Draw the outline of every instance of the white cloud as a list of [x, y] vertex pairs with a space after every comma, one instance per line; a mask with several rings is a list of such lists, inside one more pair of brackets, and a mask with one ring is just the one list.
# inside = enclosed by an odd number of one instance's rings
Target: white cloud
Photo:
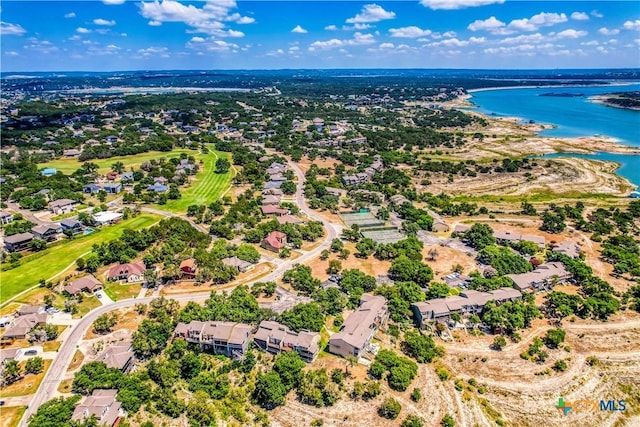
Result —
[[316, 41], [312, 43], [309, 47], [310, 51], [320, 50], [324, 50], [348, 46], [368, 45], [375, 43], [375, 37], [371, 34], [363, 34], [359, 32], [355, 32], [352, 39], [338, 39], [336, 38], [324, 41]]
[[470, 43], [475, 43], [477, 44], [484, 43], [488, 40], [484, 37], [470, 37], [469, 40]]
[[7, 56], [19, 56], [18, 52], [14, 51], [6, 51], [3, 53]]
[[471, 7], [483, 6], [491, 4], [500, 3], [498, 4], [504, 3], [505, 0], [420, 0], [420, 3], [424, 6], [434, 10], [444, 9], [445, 10], [460, 9], [464, 8]]
[[81, 37], [78, 35], [74, 35], [68, 38], [68, 39], [72, 41], [76, 41], [81, 40]]
[[241, 32], [237, 31], [222, 31], [226, 27], [223, 22], [233, 22], [245, 24], [255, 22], [254, 18], [248, 17], [244, 17], [237, 13], [229, 13], [232, 9], [236, 8], [236, 4], [235, 0], [207, 0], [201, 8], [191, 5], [186, 5], [174, 0], [164, 0], [160, 2], [156, 0], [152, 2], [144, 2], [140, 3], [140, 14], [145, 18], [150, 20], [149, 25], [157, 25], [166, 22], [182, 22], [193, 29], [187, 32], [205, 33], [222, 37], [240, 37]]
[[640, 20], [637, 20], [633, 21], [627, 21], [623, 24], [623, 28], [629, 30], [636, 30], [640, 31]]
[[576, 12], [578, 11], [571, 13], [571, 19], [580, 21], [589, 20], [589, 16], [587, 13], [583, 12]]
[[598, 33], [606, 36], [610, 36], [619, 34], [620, 30], [616, 29], [609, 29], [605, 27], [603, 27], [598, 30]]
[[343, 25], [342, 28], [343, 31], [365, 30], [373, 27], [371, 26], [373, 25], [361, 23], [357, 23], [353, 25]]
[[376, 4], [370, 4], [363, 6], [361, 12], [353, 17], [346, 20], [346, 23], [352, 24], [365, 23], [373, 23], [381, 21], [395, 18], [395, 13], [391, 11], [387, 11], [380, 6]]
[[594, 10], [590, 12], [591, 16], [598, 18], [603, 18], [604, 16], [604, 15], [596, 10]]
[[597, 46], [599, 45], [598, 41], [592, 40], [591, 41], [585, 42], [581, 42], [580, 45], [585, 46]]
[[64, 18], [70, 19], [71, 18], [75, 18], [76, 16], [77, 15], [73, 12], [71, 12], [66, 14], [65, 13]]
[[43, 54], [48, 54], [56, 52], [59, 50], [52, 42], [45, 40], [40, 40], [34, 37], [28, 38], [28, 44], [24, 45], [23, 48], [29, 50]]
[[538, 43], [542, 42], [546, 40], [542, 34], [538, 33], [533, 33], [535, 34], [521, 35], [513, 37], [509, 37], [504, 39], [499, 42], [501, 44], [519, 44], [534, 43]]
[[491, 33], [497, 33], [506, 27], [505, 23], [499, 20], [495, 16], [491, 16], [491, 17], [485, 20], [477, 20], [468, 25], [467, 29], [474, 31], [487, 31]]
[[125, 0], [103, 0], [103, 3], [107, 5], [119, 5], [125, 3]]
[[148, 25], [151, 26], [161, 26], [163, 22], [152, 20], [148, 22]]
[[279, 56], [284, 54], [285, 53], [283, 49], [276, 49], [278, 50], [273, 50], [266, 53], [266, 56]]
[[145, 49], [139, 49], [137, 52], [139, 56], [146, 59], [151, 57], [158, 56], [164, 58], [169, 58], [169, 49], [165, 47], [160, 47], [152, 46]]
[[571, 29], [567, 29], [557, 33], [556, 36], [559, 38], [569, 38], [574, 39], [586, 36], [588, 33], [587, 31]]
[[517, 19], [510, 22], [507, 28], [511, 30], [522, 31], [535, 31], [542, 27], [551, 26], [568, 21], [567, 16], [563, 13], [559, 14], [555, 13], [550, 13], [542, 12], [529, 18]]
[[336, 31], [338, 29], [336, 25], [329, 25], [323, 28], [326, 30], [329, 31]]
[[393, 43], [383, 43], [379, 45], [380, 50], [381, 49], [393, 49], [395, 47]]
[[13, 24], [5, 22], [0, 22], [0, 35], [16, 35], [20, 36], [26, 33], [26, 31], [21, 25], [17, 24]]
[[288, 49], [288, 50], [290, 53], [294, 53], [300, 51], [300, 48], [297, 46], [293, 46]]
[[433, 32], [428, 29], [422, 29], [416, 26], [407, 26], [409, 27], [395, 28], [389, 29], [390, 36], [400, 38], [415, 38], [428, 36]]
[[302, 25], [298, 25], [292, 29], [291, 32], [293, 33], [304, 34], [308, 33], [308, 31], [302, 27], [300, 26]]
[[91, 32], [92, 31], [88, 29], [83, 27], [78, 27], [75, 31], [81, 34], [87, 34]]
[[239, 47], [237, 44], [228, 42], [221, 40], [217, 40], [212, 37], [206, 39], [201, 37], [196, 36], [191, 39], [185, 46], [190, 49], [192, 49], [201, 52], [224, 53], [232, 52], [236, 52]]
[[104, 26], [113, 26], [117, 23], [116, 22], [115, 20], [107, 20], [100, 18], [98, 18], [93, 20], [93, 23], [97, 25]]

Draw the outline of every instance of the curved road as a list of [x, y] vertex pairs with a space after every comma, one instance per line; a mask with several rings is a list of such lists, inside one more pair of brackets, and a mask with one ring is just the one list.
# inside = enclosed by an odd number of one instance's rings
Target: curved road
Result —
[[[130, 307], [142, 303], [147, 304], [156, 297], [145, 297], [147, 298], [121, 300], [111, 304], [99, 307], [89, 312], [74, 326], [69, 335], [64, 341], [38, 389], [34, 395], [19, 425], [25, 427], [30, 416], [45, 402], [53, 398], [66, 371], [72, 359], [79, 342], [98, 316], [117, 309]], [[296, 193], [296, 201], [300, 209], [313, 220], [322, 222], [326, 232], [326, 236], [320, 245], [295, 260], [286, 260], [269, 274], [258, 279], [244, 284], [251, 284], [258, 281], [275, 281], [294, 265], [308, 261], [314, 258], [322, 251], [329, 248], [332, 240], [337, 237], [339, 231], [337, 227], [310, 209], [306, 203], [303, 190], [305, 179], [304, 175], [295, 163], [289, 162], [290, 166], [296, 174], [298, 181]], [[204, 300], [210, 296], [211, 291], [206, 292], [175, 295], [167, 297], [181, 302]], [[156, 213], [163, 212], [162, 215], [169, 216], [165, 211], [152, 210]], [[228, 290], [240, 284], [230, 287], [225, 287], [224, 290]]]

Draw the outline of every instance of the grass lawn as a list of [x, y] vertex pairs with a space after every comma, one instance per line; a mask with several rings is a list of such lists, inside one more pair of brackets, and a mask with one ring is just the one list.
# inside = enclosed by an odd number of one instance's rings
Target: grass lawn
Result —
[[22, 406], [18, 407], [0, 407], [0, 425], [3, 427], [15, 427], [19, 425], [19, 422], [23, 415], [26, 410], [26, 406]]
[[[140, 164], [153, 159], [166, 158], [167, 160], [174, 157], [179, 157], [181, 153], [186, 153], [197, 158], [200, 153], [199, 150], [181, 149], [175, 149], [170, 152], [163, 152], [155, 151], [127, 156], [121, 156], [104, 159], [95, 159], [88, 161], [97, 164], [99, 167], [98, 173], [105, 174], [111, 171], [111, 165], [119, 161], [123, 163], [127, 172], [132, 167], [139, 168]], [[65, 159], [56, 159], [41, 165], [42, 168], [55, 168], [59, 171], [68, 175], [80, 168], [83, 163], [76, 158]]]
[[186, 212], [188, 206], [195, 204], [201, 205], [210, 203], [216, 200], [229, 188], [231, 180], [234, 175], [233, 169], [224, 174], [217, 174], [214, 172], [215, 168], [215, 163], [218, 157], [225, 157], [230, 160], [230, 155], [227, 153], [211, 150], [205, 155], [201, 154], [195, 158], [204, 160], [204, 164], [196, 175], [195, 180], [191, 182], [189, 187], [182, 192], [182, 197], [177, 200], [169, 200], [165, 205], [159, 206], [159, 209], [175, 212]]
[[68, 368], [68, 371], [72, 371], [80, 367], [81, 366], [84, 359], [84, 355], [80, 350], [76, 350], [74, 354], [73, 358]]
[[36, 375], [28, 374], [18, 381], [0, 390], [0, 398], [29, 395], [35, 393], [39, 386], [46, 372], [51, 364], [52, 360], [44, 360], [44, 367], [43, 371]]
[[85, 295], [82, 302], [77, 305], [78, 311], [71, 317], [76, 318], [81, 318], [94, 308], [101, 306], [101, 303], [95, 295], [89, 296]]
[[0, 316], [11, 315], [9, 314], [14, 314], [20, 306], [20, 304], [16, 303], [10, 303], [0, 309]]
[[141, 283], [128, 284], [112, 283], [105, 284], [105, 291], [109, 297], [115, 301], [119, 300], [132, 298], [136, 297], [139, 293], [142, 286]]
[[123, 229], [128, 228], [137, 230], [147, 227], [157, 222], [161, 217], [150, 214], [142, 214], [136, 217], [128, 219], [117, 224], [104, 227], [91, 234], [70, 240], [64, 240], [55, 246], [33, 255], [27, 256], [22, 259], [19, 267], [0, 273], [0, 281], [2, 285], [0, 289], [0, 304], [19, 293], [33, 286], [37, 285], [40, 279], [48, 280], [69, 268], [77, 258], [90, 251], [93, 244], [100, 243], [114, 239], [120, 236]]
[[47, 352], [52, 351], [56, 351], [60, 348], [62, 343], [59, 341], [48, 341], [43, 344], [43, 351]]
[[19, 303], [34, 305], [44, 305], [44, 296], [50, 294], [54, 296], [54, 306], [58, 308], [63, 308], [65, 299], [62, 295], [54, 292], [49, 289], [40, 287], [37, 287], [23, 294], [15, 300], [18, 304]]
[[69, 378], [70, 379], [66, 379], [62, 380], [57, 390], [61, 393], [70, 393], [72, 390], [72, 385], [73, 379]]

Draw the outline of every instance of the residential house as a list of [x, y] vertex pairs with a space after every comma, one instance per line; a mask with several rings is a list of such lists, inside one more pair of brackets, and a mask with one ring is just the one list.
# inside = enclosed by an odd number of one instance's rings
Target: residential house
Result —
[[101, 226], [103, 225], [112, 224], [119, 222], [123, 215], [122, 213], [108, 211], [104, 211], [93, 214], [93, 218], [96, 223]]
[[276, 322], [266, 320], [261, 322], [254, 337], [254, 343], [261, 349], [273, 354], [278, 354], [283, 351], [296, 351], [305, 362], [310, 363], [314, 361], [319, 352], [320, 334], [316, 332], [303, 331], [297, 332], [291, 330], [286, 326]]
[[410, 304], [419, 328], [423, 326], [429, 322], [434, 321], [445, 321], [449, 320], [452, 314], [456, 313], [460, 315], [478, 315], [482, 313], [486, 304], [490, 301], [498, 303], [503, 303], [509, 301], [514, 301], [522, 298], [522, 294], [518, 290], [511, 288], [500, 288], [494, 291], [484, 292], [473, 290], [465, 291], [456, 296], [451, 296]]
[[135, 263], [130, 263], [117, 265], [110, 268], [108, 274], [108, 280], [113, 281], [124, 281], [128, 283], [140, 282], [144, 280], [144, 274], [146, 270], [146, 265], [142, 262], [137, 262]]
[[271, 205], [278, 205], [281, 200], [281, 196], [267, 195], [262, 197], [262, 201], [261, 202], [262, 206]]
[[[544, 249], [547, 240], [541, 236], [522, 234], [511, 231], [506, 231], [494, 230], [493, 235], [497, 242], [497, 243], [505, 245], [522, 241], [530, 241], [536, 244], [540, 249]], [[457, 224], [454, 229], [454, 233], [465, 233], [472, 227], [462, 224]]]
[[8, 349], [4, 349], [0, 350], [0, 372], [4, 366], [8, 361], [15, 360], [19, 357], [22, 352], [22, 348], [6, 348]]
[[79, 203], [73, 200], [69, 199], [59, 199], [48, 203], [48, 207], [51, 212], [58, 215], [72, 212], [79, 204]]
[[75, 295], [81, 292], [89, 292], [91, 293], [103, 289], [102, 283], [92, 275], [88, 275], [72, 282], [67, 285], [63, 288], [65, 292], [69, 293], [71, 295]]
[[63, 232], [70, 230], [72, 235], [73, 234], [77, 234], [82, 232], [83, 230], [83, 226], [81, 222], [75, 219], [67, 218], [65, 218], [60, 222], [62, 229]]
[[133, 367], [134, 359], [134, 354], [131, 341], [125, 341], [109, 345], [108, 345], [102, 353], [97, 359], [97, 361], [101, 361], [109, 368], [115, 368], [125, 373], [130, 372]]
[[266, 249], [277, 253], [286, 246], [287, 242], [287, 238], [286, 234], [278, 231], [273, 231], [266, 236], [262, 241], [261, 246]]
[[158, 193], [166, 193], [169, 189], [167, 185], [157, 183], [154, 184], [147, 187], [147, 191]]
[[233, 257], [228, 257], [221, 259], [222, 263], [226, 265], [231, 267], [235, 267], [239, 272], [245, 272], [249, 270], [255, 265], [250, 262], [245, 261], [235, 256]]
[[104, 185], [104, 191], [110, 194], [116, 194], [121, 192], [122, 190], [122, 184], [120, 183], [108, 183]]
[[47, 225], [38, 225], [34, 226], [31, 230], [35, 239], [45, 240], [43, 241], [50, 242], [56, 240], [57, 236], [62, 232], [61, 224], [49, 224]]
[[85, 420], [95, 416], [98, 426], [112, 427], [118, 425], [120, 420], [125, 414], [121, 403], [116, 400], [118, 390], [114, 389], [95, 389], [90, 396], [86, 397], [83, 402], [76, 406], [72, 415], [71, 419], [77, 421]]
[[192, 278], [197, 274], [197, 267], [194, 259], [187, 259], [183, 261], [182, 261], [179, 267], [180, 270], [182, 275], [185, 276]]
[[109, 171], [106, 175], [107, 180], [108, 180], [112, 181], [117, 179], [118, 177], [118, 172], [112, 171], [110, 173]]
[[0, 340], [2, 342], [11, 342], [16, 339], [25, 339], [31, 330], [36, 327], [45, 325], [47, 321], [47, 312], [41, 313], [31, 313], [19, 316], [13, 322], [5, 331]]
[[268, 195], [279, 196], [283, 196], [283, 193], [281, 189], [277, 188], [268, 188], [270, 189], [265, 189], [262, 191], [262, 195], [264, 196]]
[[552, 252], [561, 253], [568, 256], [572, 258], [577, 258], [581, 255], [581, 250], [579, 246], [575, 242], [571, 241], [565, 241], [560, 243], [556, 244], [551, 247]]
[[449, 227], [439, 214], [429, 209], [426, 209], [427, 213], [434, 219], [431, 229], [431, 231], [436, 232], [448, 232], [450, 228]]
[[[275, 204], [271, 204], [267, 205], [261, 206], [261, 210], [264, 215], [275, 215], [279, 216], [288, 214], [289, 212], [287, 209], [281, 208]], [[277, 197], [275, 196], [267, 196], [270, 197]]]
[[275, 182], [277, 181], [269, 181], [264, 184], [264, 188], [265, 190], [274, 189], [280, 189], [281, 186], [283, 182], [281, 181]]
[[47, 177], [49, 177], [54, 175], [57, 173], [57, 169], [55, 168], [46, 168], [41, 171], [41, 175]]
[[26, 232], [4, 237], [4, 242], [5, 248], [7, 252], [17, 252], [22, 251], [28, 249], [30, 242], [33, 240], [34, 236], [33, 234]]
[[23, 304], [15, 313], [19, 316], [23, 316], [31, 314], [39, 314], [44, 312], [45, 311], [45, 307], [44, 306], [32, 305]]
[[275, 173], [277, 174], [273, 174], [269, 175], [269, 180], [275, 182], [283, 182], [287, 181], [287, 178], [285, 177], [280, 173]]
[[340, 332], [333, 334], [329, 340], [329, 352], [345, 357], [350, 356], [359, 357], [367, 352], [371, 340], [379, 329], [385, 325], [388, 319], [389, 313], [386, 299], [381, 296], [376, 296], [369, 294], [363, 294], [361, 298], [359, 308], [346, 319]]
[[123, 172], [121, 175], [121, 181], [124, 182], [133, 182], [134, 180], [134, 173], [131, 171], [127, 172]]
[[83, 187], [83, 192], [87, 194], [94, 194], [99, 193], [102, 189], [103, 188], [99, 185], [94, 183], [91, 183], [84, 186]]
[[217, 354], [223, 354], [234, 359], [242, 359], [248, 348], [252, 328], [250, 325], [231, 322], [210, 322], [193, 321], [187, 324], [181, 322], [175, 327], [174, 336], [185, 339], [187, 342], [199, 344], [202, 349], [211, 351]]
[[119, 137], [111, 135], [110, 136], [106, 136], [104, 139], [107, 144], [112, 144], [117, 142]]
[[81, 150], [75, 149], [65, 149], [67, 150], [63, 150], [63, 156], [69, 158], [73, 158], [77, 157], [81, 154]]
[[550, 262], [538, 266], [534, 271], [521, 274], [512, 274], [506, 275], [514, 282], [514, 288], [520, 291], [535, 292], [543, 290], [551, 290], [555, 285], [563, 283], [570, 279], [572, 276], [565, 268], [564, 264], [560, 262]]
[[372, 179], [372, 175], [362, 172], [361, 173], [351, 174], [342, 176], [342, 180], [343, 184], [349, 186], [353, 185], [357, 185], [367, 183]]
[[13, 216], [12, 214], [8, 212], [0, 211], [0, 223], [4, 225], [11, 223], [13, 220]]

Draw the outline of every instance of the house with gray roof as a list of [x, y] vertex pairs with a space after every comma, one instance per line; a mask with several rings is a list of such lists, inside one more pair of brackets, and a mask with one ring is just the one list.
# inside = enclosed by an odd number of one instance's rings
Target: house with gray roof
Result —
[[95, 416], [99, 426], [113, 427], [119, 423], [119, 419], [125, 415], [122, 404], [116, 400], [118, 390], [114, 389], [95, 389], [90, 396], [86, 397], [83, 402], [76, 406], [72, 415], [71, 419], [77, 421], [85, 420]]
[[389, 312], [386, 299], [381, 296], [376, 296], [369, 294], [363, 294], [361, 298], [359, 308], [346, 319], [341, 330], [337, 333], [333, 334], [329, 340], [329, 352], [345, 357], [350, 356], [358, 357], [368, 350], [371, 340], [379, 329], [385, 325], [389, 316]]
[[555, 285], [563, 283], [569, 280], [573, 276], [565, 268], [564, 264], [560, 262], [551, 262], [540, 265], [533, 271], [521, 274], [512, 274], [506, 275], [514, 282], [514, 288], [522, 292], [536, 292], [544, 290], [552, 290]]
[[283, 351], [296, 351], [306, 363], [310, 363], [314, 361], [319, 352], [320, 334], [316, 332], [304, 331], [296, 332], [289, 329], [288, 327], [277, 322], [265, 320], [261, 322], [254, 337], [254, 343], [262, 350], [274, 354], [278, 354]]
[[71, 295], [75, 295], [81, 292], [94, 292], [103, 289], [103, 284], [97, 279], [92, 275], [88, 275], [72, 282], [64, 287], [63, 290]]
[[4, 242], [5, 248], [7, 252], [18, 252], [24, 250], [28, 248], [31, 241], [33, 240], [34, 236], [32, 233], [20, 233], [4, 237]]
[[235, 359], [242, 359], [248, 348], [252, 326], [245, 324], [230, 322], [209, 321], [205, 322], [197, 321], [193, 321], [187, 324], [181, 322], [175, 327], [174, 336], [185, 339], [187, 342], [199, 344], [202, 350], [211, 351], [217, 354], [222, 354]]

